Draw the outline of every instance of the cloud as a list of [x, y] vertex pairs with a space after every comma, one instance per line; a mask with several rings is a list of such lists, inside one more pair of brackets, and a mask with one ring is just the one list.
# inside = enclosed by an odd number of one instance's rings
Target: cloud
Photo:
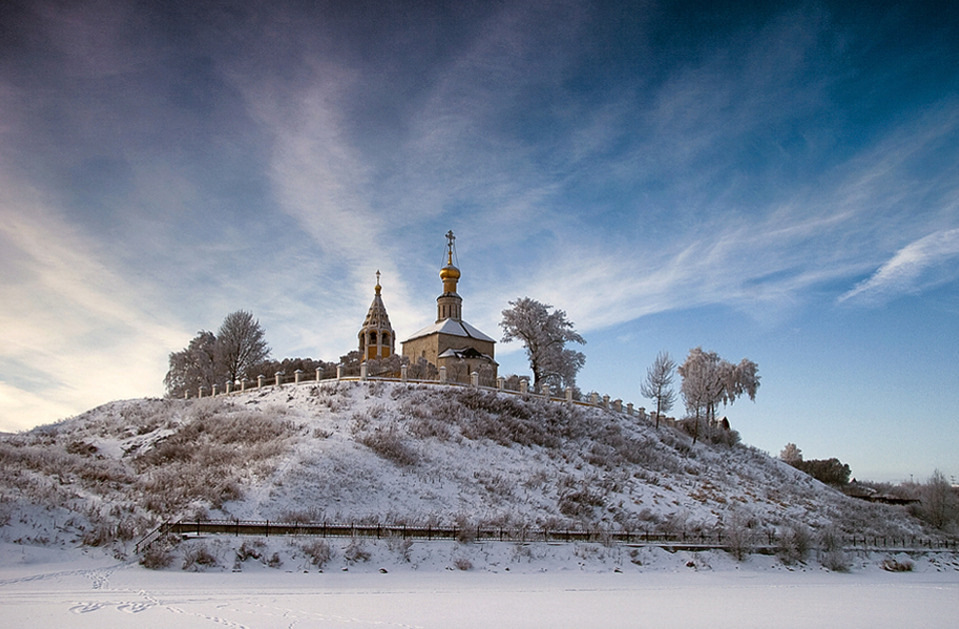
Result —
[[854, 301], [870, 304], [887, 301], [905, 294], [915, 294], [952, 280], [959, 276], [959, 271], [951, 261], [959, 256], [959, 228], [934, 233], [910, 243], [898, 251], [870, 277], [839, 297], [838, 302]]
[[59, 418], [48, 414], [68, 407], [76, 410], [125, 395], [142, 395], [147, 391], [160, 392], [167, 352], [185, 339], [185, 331], [167, 322], [173, 318], [151, 298], [150, 287], [142, 287], [114, 266], [99, 244], [45, 205], [42, 198], [29, 192], [8, 179], [0, 177], [0, 245], [5, 272], [0, 280], [0, 329], [4, 330], [0, 366], [4, 383], [0, 409], [0, 429], [22, 428]]

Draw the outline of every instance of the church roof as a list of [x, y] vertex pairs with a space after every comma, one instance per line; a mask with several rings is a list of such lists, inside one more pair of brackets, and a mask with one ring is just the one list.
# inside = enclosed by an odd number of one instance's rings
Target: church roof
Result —
[[443, 353], [439, 354], [438, 358], [446, 358], [450, 357], [467, 359], [484, 358], [492, 362], [494, 360], [488, 355], [480, 352], [474, 348], [470, 347], [459, 349], [446, 349]]
[[377, 270], [377, 283], [375, 287], [375, 294], [365, 319], [362, 329], [388, 330], [392, 332], [392, 329], [386, 309], [381, 296], [381, 287], [379, 283], [380, 274]]
[[436, 333], [470, 338], [495, 343], [496, 341], [483, 333], [473, 326], [463, 320], [445, 319], [420, 330], [409, 337], [405, 342], [422, 337], [431, 335]]

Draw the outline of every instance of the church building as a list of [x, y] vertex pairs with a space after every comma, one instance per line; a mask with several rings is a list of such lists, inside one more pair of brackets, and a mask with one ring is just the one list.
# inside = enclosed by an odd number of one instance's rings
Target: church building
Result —
[[443, 292], [437, 299], [437, 318], [435, 323], [420, 330], [402, 342], [402, 354], [414, 364], [423, 357], [438, 368], [447, 367], [447, 377], [452, 381], [468, 381], [469, 375], [475, 371], [481, 374], [481, 378], [491, 384], [496, 378], [497, 364], [494, 359], [494, 340], [462, 319], [462, 299], [457, 293], [457, 285], [462, 273], [453, 263], [455, 238], [451, 230], [447, 235], [447, 263], [440, 271], [439, 275], [443, 285]]

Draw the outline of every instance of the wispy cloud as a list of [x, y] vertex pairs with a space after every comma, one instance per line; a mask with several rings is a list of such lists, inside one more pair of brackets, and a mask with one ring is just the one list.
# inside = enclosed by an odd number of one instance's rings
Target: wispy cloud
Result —
[[[0, 327], [4, 332], [0, 364], [3, 395], [0, 399], [0, 428], [27, 428], [53, 409], [80, 408], [111, 399], [124, 392], [129, 395], [160, 391], [167, 351], [183, 338], [184, 331], [166, 323], [170, 317], [124, 274], [111, 266], [96, 244], [45, 205], [42, 198], [7, 180], [0, 193], [0, 243], [5, 271], [0, 287]], [[45, 416], [51, 422], [57, 416]]]
[[935, 233], [910, 243], [898, 251], [870, 277], [839, 297], [838, 302], [854, 301], [872, 304], [889, 300], [904, 294], [914, 294], [955, 279], [959, 276], [959, 266], [954, 261], [959, 255], [959, 228]]

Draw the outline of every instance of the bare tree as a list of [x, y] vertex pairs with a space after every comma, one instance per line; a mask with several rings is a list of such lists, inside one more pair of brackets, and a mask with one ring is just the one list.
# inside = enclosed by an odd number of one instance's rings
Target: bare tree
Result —
[[270, 350], [264, 338], [265, 334], [259, 323], [251, 313], [242, 310], [227, 314], [217, 334], [216, 351], [217, 370], [231, 383], [242, 377], [251, 377], [253, 368], [263, 362], [270, 355]]
[[662, 351], [657, 356], [653, 364], [647, 370], [646, 378], [641, 385], [641, 393], [645, 397], [656, 401], [656, 427], [658, 430], [660, 417], [671, 409], [675, 400], [675, 392], [671, 387], [676, 365], [667, 352]]
[[527, 297], [508, 302], [512, 307], [503, 311], [503, 318], [500, 324], [504, 331], [502, 342], [520, 340], [525, 345], [534, 380], [534, 389], [539, 392], [542, 382], [547, 383], [556, 393], [568, 386], [575, 386], [575, 376], [585, 363], [585, 354], [565, 347], [567, 342], [585, 343], [585, 339], [574, 330], [573, 323], [567, 320], [565, 312]]
[[952, 522], [956, 520], [959, 510], [956, 494], [945, 476], [940, 470], [936, 469], [930, 479], [921, 489], [921, 516], [931, 525], [939, 529], [945, 529]]

